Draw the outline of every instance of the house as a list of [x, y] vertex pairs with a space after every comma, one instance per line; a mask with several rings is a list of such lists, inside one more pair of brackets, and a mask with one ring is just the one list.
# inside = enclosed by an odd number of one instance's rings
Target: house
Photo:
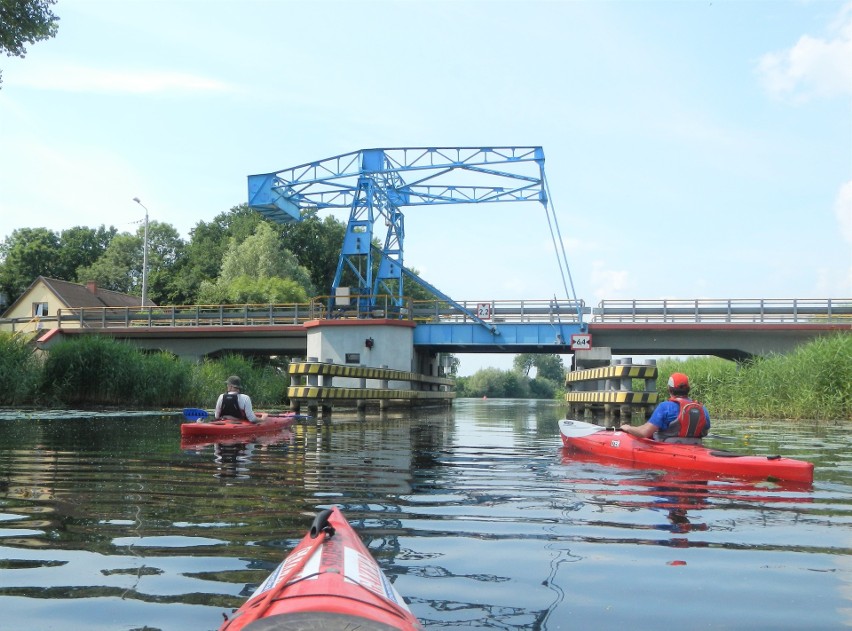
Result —
[[[29, 287], [3, 314], [0, 320], [0, 331], [11, 332], [21, 331], [28, 332], [58, 328], [58, 310], [98, 307], [140, 307], [142, 298], [99, 288], [92, 280], [85, 285], [39, 276]], [[79, 328], [73, 321], [64, 321], [61, 328]]]

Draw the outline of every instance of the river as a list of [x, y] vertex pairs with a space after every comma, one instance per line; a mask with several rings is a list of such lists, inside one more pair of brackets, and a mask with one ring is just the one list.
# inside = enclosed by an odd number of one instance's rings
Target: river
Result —
[[776, 453], [816, 463], [814, 485], [796, 486], [729, 480], [687, 481], [670, 472], [629, 469], [564, 454], [556, 425], [565, 408], [554, 402], [466, 399], [447, 408], [389, 413], [386, 418], [361, 421], [339, 413], [329, 427], [306, 423], [260, 444], [221, 446], [181, 445], [178, 414], [2, 411], [0, 425], [0, 631], [206, 631], [216, 629], [303, 535], [318, 509], [338, 504], [426, 629], [835, 629], [852, 626], [852, 455], [845, 423], [714, 422], [712, 445], [749, 453]]

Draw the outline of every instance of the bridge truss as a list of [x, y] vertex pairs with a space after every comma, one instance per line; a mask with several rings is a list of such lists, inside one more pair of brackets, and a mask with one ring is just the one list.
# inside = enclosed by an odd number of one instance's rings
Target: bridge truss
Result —
[[[350, 208], [350, 214], [331, 292], [338, 302], [356, 300], [360, 309], [370, 309], [380, 295], [392, 296], [397, 307], [403, 305], [404, 280], [414, 281], [432, 294], [469, 314], [471, 318], [495, 332], [495, 328], [451, 299], [405, 266], [403, 249], [405, 234], [402, 207], [537, 201], [545, 207], [566, 296], [577, 303], [555, 214], [549, 206], [542, 147], [504, 147], [388, 148], [365, 149], [269, 173], [248, 176], [249, 206], [277, 223], [299, 222], [308, 210]], [[373, 241], [379, 220], [385, 225], [384, 242]]]

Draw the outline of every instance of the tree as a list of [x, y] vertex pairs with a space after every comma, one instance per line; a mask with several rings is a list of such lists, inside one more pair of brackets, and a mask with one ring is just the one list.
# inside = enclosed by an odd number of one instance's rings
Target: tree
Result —
[[120, 233], [113, 238], [103, 255], [93, 265], [78, 269], [78, 276], [81, 282], [95, 281], [99, 287], [123, 293], [141, 295], [141, 280], [143, 239], [128, 233]]
[[[33, 44], [39, 41], [54, 37], [57, 33], [59, 18], [52, 13], [51, 6], [57, 0], [0, 0], [0, 50], [5, 51], [7, 56], [25, 57], [26, 53], [25, 44]], [[0, 83], [2, 83], [2, 74], [0, 74]]]
[[55, 278], [59, 259], [59, 236], [46, 228], [22, 228], [14, 231], [0, 246], [0, 290], [8, 295], [10, 303], [15, 301], [39, 275]]
[[[175, 303], [172, 284], [177, 275], [176, 270], [184, 254], [186, 244], [181, 238], [177, 230], [171, 224], [154, 221], [149, 223], [148, 236], [149, 245], [148, 260], [148, 298], [153, 302], [158, 304]], [[140, 258], [138, 277], [139, 294], [141, 295], [142, 258]], [[144, 227], [140, 227], [136, 235], [141, 241], [144, 248]], [[140, 257], [144, 257], [144, 252], [140, 249]]]
[[557, 383], [564, 382], [565, 374], [565, 370], [562, 359], [559, 355], [551, 354], [536, 354], [526, 353], [517, 355], [513, 361], [513, 369], [525, 376], [529, 377], [532, 367], [536, 367], [536, 378], [545, 378]]
[[537, 354], [534, 362], [537, 372], [536, 378], [540, 379], [544, 378], [560, 384], [565, 382], [565, 369], [561, 356], [554, 354]]
[[[267, 223], [259, 223], [253, 235], [240, 242], [234, 237], [223, 259], [220, 274], [214, 282], [203, 281], [199, 290], [199, 301], [205, 303], [227, 302], [232, 303], [245, 302], [244, 297], [251, 295], [255, 302], [278, 302], [279, 297], [285, 295], [305, 296], [299, 300], [304, 301], [314, 293], [308, 270], [299, 264], [294, 255], [283, 246], [272, 226]], [[272, 283], [257, 283], [263, 279], [291, 280], [292, 284]], [[303, 293], [299, 295], [294, 286], [302, 288]]]
[[103, 255], [112, 239], [118, 232], [112, 225], [109, 229], [102, 225], [97, 229], [88, 228], [79, 226], [64, 230], [59, 234], [59, 258], [55, 272], [56, 278], [70, 281], [85, 282], [86, 279], [79, 279], [77, 273], [78, 269], [91, 266]]
[[531, 395], [528, 382], [521, 374], [515, 371], [505, 371], [495, 368], [486, 368], [476, 372], [465, 381], [465, 395], [475, 397], [486, 396], [492, 398], [527, 398]]
[[513, 361], [513, 369], [528, 378], [535, 361], [535, 354], [527, 353], [516, 355]]
[[[99, 287], [123, 293], [141, 296], [143, 280], [144, 244], [144, 226], [140, 226], [134, 236], [125, 232], [114, 236], [101, 257], [91, 265], [82, 267], [77, 270], [77, 277], [79, 282], [95, 281]], [[168, 288], [185, 245], [176, 229], [171, 224], [153, 221], [148, 226], [148, 297], [152, 303], [161, 303], [164, 299], [168, 302]]]
[[310, 270], [311, 282], [316, 291], [322, 294], [330, 294], [343, 242], [346, 228], [344, 224], [331, 216], [326, 216], [322, 221], [318, 218], [316, 210], [306, 210], [301, 221], [276, 226], [286, 248], [294, 254], [299, 263]]
[[205, 296], [210, 296], [210, 286], [219, 276], [224, 258], [233, 242], [239, 244], [254, 233], [258, 225], [267, 221], [261, 215], [242, 204], [231, 208], [228, 212], [220, 213], [210, 222], [199, 222], [191, 232], [189, 241], [183, 251], [183, 255], [177, 263], [169, 287], [169, 299], [175, 304], [189, 304], [203, 301], [199, 293], [202, 283], [206, 281]]

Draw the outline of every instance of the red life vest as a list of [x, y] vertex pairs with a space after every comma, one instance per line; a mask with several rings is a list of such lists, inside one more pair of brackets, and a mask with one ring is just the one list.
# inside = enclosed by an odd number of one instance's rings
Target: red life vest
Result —
[[683, 438], [701, 438], [707, 434], [707, 417], [704, 406], [700, 403], [684, 397], [672, 397], [668, 400], [675, 402], [679, 405], [679, 411], [677, 419], [671, 423], [665, 432], [666, 436], [677, 436]]

